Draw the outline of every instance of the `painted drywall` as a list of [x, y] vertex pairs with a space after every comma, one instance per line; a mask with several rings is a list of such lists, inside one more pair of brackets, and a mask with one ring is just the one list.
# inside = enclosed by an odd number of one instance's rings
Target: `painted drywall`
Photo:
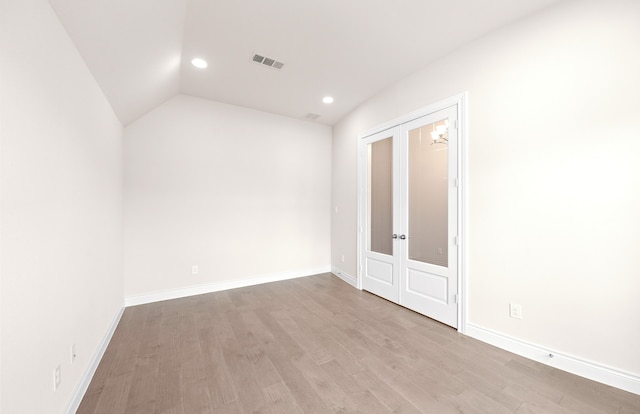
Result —
[[[267, 275], [313, 272], [317, 269], [330, 269], [330, 205], [331, 127], [182, 95], [178, 95], [127, 127], [125, 133], [125, 297], [133, 297], [203, 285], [211, 285], [257, 278]], [[200, 269], [197, 275], [191, 274], [194, 264]]]
[[[46, 0], [9, 0], [2, 3], [1, 17], [0, 54], [1, 199], [0, 203], [1, 299], [1, 335], [2, 413], [60, 413], [67, 407], [111, 324], [123, 305], [122, 252], [122, 127]], [[53, 391], [53, 372], [57, 365], [61, 366], [61, 384], [57, 391]], [[71, 364], [71, 344], [76, 344], [77, 359]]]
[[[332, 181], [332, 265], [356, 276], [357, 170], [357, 135], [389, 120], [468, 90], [468, 218], [468, 322], [505, 335], [640, 376], [640, 300], [639, 256], [640, 236], [640, 164], [636, 161], [640, 150], [640, 47], [640, 3], [636, 1], [573, 1], [560, 4], [479, 39], [368, 100], [334, 127]], [[523, 320], [509, 317], [509, 302], [523, 305]]]

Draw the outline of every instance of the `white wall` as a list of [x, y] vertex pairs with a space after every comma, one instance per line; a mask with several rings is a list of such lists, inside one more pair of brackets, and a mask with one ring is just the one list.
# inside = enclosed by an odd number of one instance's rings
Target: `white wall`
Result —
[[[326, 126], [186, 96], [178, 95], [127, 127], [125, 131], [125, 294], [128, 298], [206, 285], [205, 291], [216, 284], [241, 281], [269, 275], [306, 275], [328, 270], [330, 265], [330, 206], [331, 128]], [[192, 265], [198, 265], [200, 273], [196, 276], [191, 274]]]
[[[640, 162], [640, 98], [640, 1], [578, 1], [564, 2], [474, 42], [370, 99], [334, 127], [332, 185], [333, 218], [332, 223], [332, 263], [351, 275], [356, 276], [357, 134], [402, 115], [467, 90], [469, 98], [468, 240], [469, 322], [478, 326], [589, 361], [640, 376], [640, 299], [640, 254]], [[523, 305], [523, 320], [508, 318], [508, 303]]]
[[[6, 0], [1, 5], [0, 61], [1, 213], [0, 249], [1, 253], [1, 370], [2, 378], [0, 411], [4, 413], [60, 413], [71, 399], [115, 316], [123, 305], [122, 251], [122, 127], [46, 0]], [[62, 368], [62, 381], [59, 390], [53, 393], [53, 371], [59, 363]], [[72, 342], [77, 346], [77, 360], [71, 365], [70, 351]]]

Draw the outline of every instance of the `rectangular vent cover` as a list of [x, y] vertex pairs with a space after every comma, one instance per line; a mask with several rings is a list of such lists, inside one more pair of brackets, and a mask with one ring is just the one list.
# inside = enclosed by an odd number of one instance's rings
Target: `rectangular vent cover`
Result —
[[320, 117], [320, 115], [318, 114], [312, 113], [308, 113], [305, 117], [309, 119], [314, 119], [314, 120]]
[[284, 65], [284, 63], [276, 60], [272, 58], [266, 57], [263, 56], [258, 54], [254, 54], [251, 60], [256, 63], [257, 63], [270, 67], [277, 69], [281, 69]]

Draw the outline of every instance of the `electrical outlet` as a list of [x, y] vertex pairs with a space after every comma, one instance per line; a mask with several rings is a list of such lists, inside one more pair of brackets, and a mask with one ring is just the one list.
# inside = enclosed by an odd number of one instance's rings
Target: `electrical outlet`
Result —
[[345, 261], [345, 256], [344, 255], [345, 254], [341, 255], [341, 262], [344, 263]]
[[198, 275], [199, 273], [199, 266], [197, 265], [193, 265], [192, 268], [192, 275]]
[[71, 363], [73, 364], [75, 362], [77, 355], [76, 349], [76, 345], [74, 344], [72, 344], [71, 347]]
[[54, 393], [58, 389], [61, 383], [61, 365], [58, 365], [55, 369], [53, 375], [53, 387]]
[[523, 318], [522, 311], [522, 306], [518, 304], [510, 304], [510, 317], [514, 318], [521, 319]]

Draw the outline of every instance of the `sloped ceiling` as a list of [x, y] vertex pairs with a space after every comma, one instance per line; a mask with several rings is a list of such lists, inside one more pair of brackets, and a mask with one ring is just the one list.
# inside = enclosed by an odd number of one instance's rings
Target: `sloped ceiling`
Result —
[[[558, 1], [553, 0], [210, 0], [49, 0], [122, 123], [126, 125], [176, 94], [181, 93], [302, 119], [311, 112], [320, 115], [316, 122], [332, 125], [373, 94], [480, 36]], [[284, 68], [278, 70], [250, 61], [254, 52], [284, 62]], [[197, 69], [190, 64], [192, 57], [202, 57], [210, 63], [208, 69]], [[330, 105], [323, 104], [321, 98], [330, 94], [336, 101]]]

